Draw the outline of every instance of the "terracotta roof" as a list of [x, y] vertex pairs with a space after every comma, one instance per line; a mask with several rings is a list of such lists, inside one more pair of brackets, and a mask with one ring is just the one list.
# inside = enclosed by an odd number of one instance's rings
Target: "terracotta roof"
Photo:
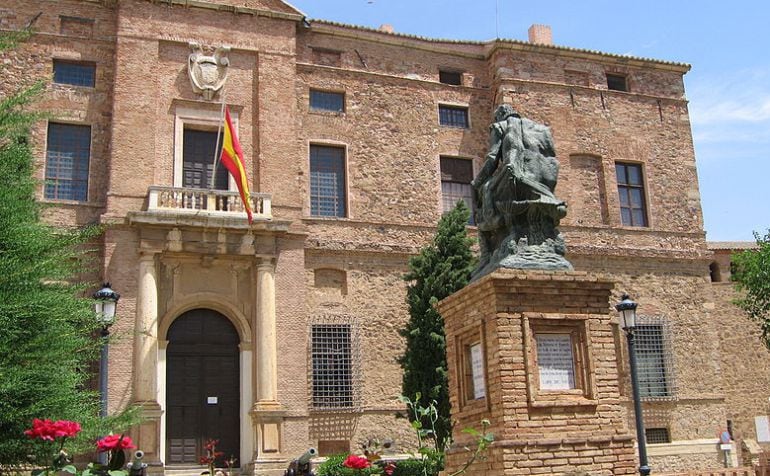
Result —
[[753, 249], [757, 248], [756, 242], [752, 241], [712, 241], [707, 243], [708, 250], [740, 250]]
[[320, 19], [312, 19], [306, 18], [312, 29], [312, 23], [314, 23], [375, 33], [397, 37], [429, 42], [434, 43], [457, 44], [487, 46], [491, 46], [495, 44], [512, 44], [547, 49], [557, 51], [596, 55], [617, 59], [639, 61], [671, 66], [689, 71], [691, 65], [687, 63], [669, 61], [626, 55], [602, 52], [597, 50], [593, 50], [552, 45], [536, 44], [520, 40], [499, 38], [485, 41], [448, 39], [444, 38], [433, 38], [417, 35], [386, 31], [374, 28], [331, 21]]

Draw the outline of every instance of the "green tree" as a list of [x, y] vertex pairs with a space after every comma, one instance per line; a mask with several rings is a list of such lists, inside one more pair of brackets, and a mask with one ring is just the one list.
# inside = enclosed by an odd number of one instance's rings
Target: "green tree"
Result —
[[770, 229], [764, 236], [754, 233], [758, 248], [736, 253], [732, 259], [735, 267], [732, 277], [738, 290], [743, 292], [742, 296], [735, 301], [737, 305], [745, 311], [750, 318], [759, 321], [761, 329], [761, 340], [770, 349]]
[[[436, 449], [443, 450], [451, 438], [451, 425], [447, 375], [446, 344], [443, 319], [435, 307], [436, 303], [467, 285], [476, 261], [470, 248], [474, 240], [467, 235], [466, 227], [471, 213], [463, 201], [459, 201], [456, 207], [439, 221], [436, 235], [431, 243], [421, 250], [420, 254], [410, 259], [408, 273], [403, 277], [408, 283], [407, 297], [410, 319], [401, 334], [406, 340], [406, 351], [399, 361], [403, 370], [402, 394], [411, 397], [419, 395], [414, 404], [427, 409], [434, 400], [438, 415], [422, 415], [419, 425], [426, 429], [435, 429]], [[412, 421], [416, 418], [410, 414]]]
[[[91, 430], [82, 432], [83, 441], [104, 430], [98, 419], [98, 394], [86, 389], [90, 366], [97, 354], [100, 343], [95, 337], [96, 327], [91, 300], [83, 297], [84, 286], [72, 283], [86, 264], [85, 246], [99, 231], [95, 228], [62, 231], [40, 221], [41, 206], [35, 199], [34, 160], [28, 138], [30, 126], [42, 116], [29, 111], [30, 104], [45, 86], [41, 83], [0, 98], [0, 467], [29, 463], [37, 455], [37, 464], [49, 462], [41, 459], [45, 448], [36, 446], [25, 437], [23, 431], [30, 427], [33, 418], [76, 420]], [[0, 53], [29, 35], [29, 31], [0, 35]]]

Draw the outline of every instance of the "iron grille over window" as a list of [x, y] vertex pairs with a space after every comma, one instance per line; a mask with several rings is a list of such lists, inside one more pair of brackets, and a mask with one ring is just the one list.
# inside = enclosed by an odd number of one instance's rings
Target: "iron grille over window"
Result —
[[91, 127], [84, 125], [49, 123], [48, 128], [45, 179], [44, 195], [46, 199], [87, 201], [91, 137]]
[[54, 83], [88, 87], [95, 87], [95, 63], [88, 63], [54, 60], [53, 66], [54, 72]]
[[469, 128], [468, 111], [468, 107], [439, 105], [439, 115], [440, 125], [461, 128]]
[[[473, 171], [472, 160], [448, 157], [440, 157], [441, 180], [442, 192], [442, 207], [444, 213], [451, 211], [455, 206], [459, 200], [463, 200], [471, 211], [473, 210], [472, 191], [470, 183], [473, 177]], [[468, 222], [473, 225], [473, 212]]]
[[345, 152], [344, 148], [315, 145], [310, 145], [310, 212], [312, 216], [329, 217], [346, 217], [345, 170]]
[[638, 380], [640, 395], [643, 399], [651, 399], [673, 397], [674, 393], [673, 367], [672, 354], [670, 348], [668, 326], [663, 318], [640, 318], [640, 322], [634, 330], [635, 348], [637, 359]]
[[439, 70], [439, 81], [444, 84], [455, 85], [462, 85], [462, 73], [453, 71], [447, 71]]
[[312, 390], [312, 407], [318, 409], [327, 409], [350, 408], [354, 407], [354, 383], [352, 337], [352, 329], [350, 324], [312, 324], [311, 329]]
[[645, 431], [645, 436], [647, 444], [654, 444], [669, 443], [671, 442], [670, 435], [668, 428], [646, 428]]
[[628, 87], [627, 80], [626, 76], [617, 74], [607, 74], [607, 84], [609, 90], [624, 91], [628, 91]]
[[344, 112], [344, 94], [339, 92], [335, 92], [315, 90], [311, 89], [310, 92], [310, 108], [314, 110], [319, 110], [337, 112]]
[[644, 188], [644, 184], [641, 165], [637, 164], [620, 163], [616, 163], [616, 173], [622, 223], [625, 226], [633, 226], [644, 227], [648, 226]]

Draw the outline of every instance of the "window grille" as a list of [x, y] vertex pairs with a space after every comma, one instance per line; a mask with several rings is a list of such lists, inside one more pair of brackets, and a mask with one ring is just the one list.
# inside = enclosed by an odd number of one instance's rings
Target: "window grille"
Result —
[[616, 163], [616, 173], [622, 224], [625, 226], [633, 226], [644, 227], [648, 226], [642, 169], [641, 164]]
[[671, 441], [669, 430], [668, 428], [646, 428], [645, 431], [645, 439], [648, 444], [653, 444], [670, 443]]
[[608, 90], [624, 91], [628, 91], [628, 87], [627, 80], [626, 76], [618, 74], [609, 74], [606, 75], [607, 79]]
[[345, 170], [345, 152], [344, 148], [315, 145], [310, 145], [310, 212], [312, 216], [331, 217], [346, 217]]
[[54, 60], [53, 64], [54, 74], [54, 83], [72, 85], [76, 86], [91, 87], [95, 87], [95, 69], [96, 67], [94, 63], [88, 63]]
[[640, 317], [634, 332], [634, 341], [637, 360], [637, 368], [640, 397], [645, 400], [669, 399], [675, 396], [674, 368], [670, 343], [670, 330], [666, 319], [654, 317]]
[[335, 92], [315, 90], [311, 89], [310, 92], [310, 108], [314, 110], [319, 110], [337, 112], [344, 112], [344, 94], [339, 92]]
[[91, 138], [91, 126], [81, 125], [49, 123], [48, 128], [44, 195], [46, 199], [87, 201]]
[[440, 157], [441, 180], [442, 192], [442, 209], [444, 213], [451, 211], [456, 205], [459, 200], [463, 200], [471, 212], [469, 224], [474, 224], [473, 217], [473, 210], [472, 189], [470, 184], [473, 178], [473, 166], [471, 160], [458, 158], [446, 157]]
[[439, 105], [439, 119], [440, 125], [451, 127], [464, 128], [469, 128], [468, 112], [468, 108], [466, 107], [457, 106]]
[[358, 406], [358, 399], [360, 383], [358, 368], [359, 356], [357, 341], [357, 330], [350, 319], [342, 317], [325, 316], [310, 325], [311, 389], [311, 407], [316, 410], [355, 410]]
[[455, 85], [462, 85], [462, 72], [449, 71], [439, 70], [439, 81], [444, 84]]

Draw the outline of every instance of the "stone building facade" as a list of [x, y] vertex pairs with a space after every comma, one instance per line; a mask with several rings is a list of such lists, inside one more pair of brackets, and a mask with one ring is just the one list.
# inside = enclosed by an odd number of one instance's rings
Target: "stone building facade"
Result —
[[[409, 257], [429, 240], [446, 204], [468, 196], [468, 182], [483, 160], [492, 111], [498, 103], [510, 102], [522, 115], [551, 126], [561, 169], [557, 194], [568, 202], [569, 212], [561, 227], [568, 245], [567, 257], [579, 272], [602, 274], [614, 283], [612, 300], [625, 290], [638, 302], [649, 333], [645, 422], [652, 439], [651, 460], [656, 469], [706, 468], [722, 464], [715, 435], [729, 418], [745, 437], [756, 435], [754, 416], [767, 415], [766, 365], [743, 368], [748, 358], [766, 359], [766, 352], [749, 337], [731, 332], [736, 313], [708, 278], [713, 256], [705, 241], [691, 132], [683, 81], [689, 65], [551, 46], [547, 28], [532, 28], [530, 41], [475, 42], [431, 39], [310, 19], [280, 0], [0, 0], [0, 30], [19, 30], [38, 14], [33, 38], [3, 56], [4, 93], [39, 80], [53, 80], [36, 106], [53, 114], [32, 131], [39, 162], [40, 199], [51, 204], [46, 218], [57, 225], [105, 224], [94, 281], [108, 280], [122, 296], [110, 355], [109, 404], [112, 411], [134, 404], [143, 407], [145, 420], [133, 434], [155, 470], [196, 463], [204, 438], [215, 438], [251, 472], [279, 471], [311, 445], [326, 454], [357, 449], [366, 438], [393, 438], [402, 450], [412, 441], [408, 426], [393, 416], [399, 413], [401, 329], [407, 318], [403, 277]], [[214, 151], [223, 96], [236, 124], [254, 197], [255, 221], [248, 226], [232, 181], [219, 179], [211, 190], [207, 151]], [[209, 98], [194, 88], [187, 72], [194, 52], [212, 57], [224, 45], [207, 81], [227, 70], [225, 86]], [[625, 348], [616, 326], [610, 355], [615, 359], [624, 424], [633, 427]], [[602, 473], [601, 467], [582, 459], [573, 466]]]

